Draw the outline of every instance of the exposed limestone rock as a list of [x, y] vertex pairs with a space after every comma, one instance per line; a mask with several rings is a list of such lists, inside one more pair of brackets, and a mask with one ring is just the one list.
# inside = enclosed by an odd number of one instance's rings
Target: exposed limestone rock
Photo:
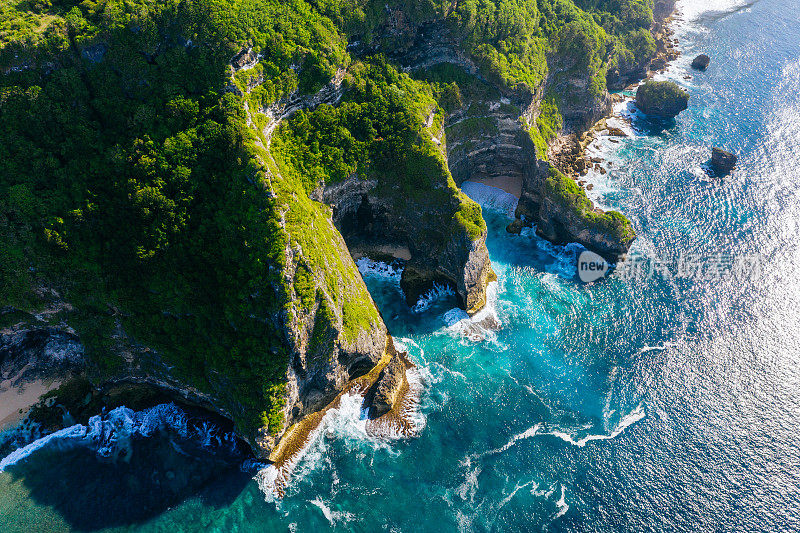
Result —
[[388, 364], [384, 367], [375, 383], [370, 388], [364, 398], [364, 405], [368, 410], [368, 416], [373, 419], [381, 416], [392, 410], [404, 385], [407, 386], [406, 373], [406, 365], [404, 361], [398, 353], [394, 351]]
[[382, 191], [378, 182], [354, 175], [341, 182], [327, 186], [317, 192], [317, 198], [333, 207], [333, 221], [351, 248], [377, 248], [385, 245], [406, 247], [412, 255], [403, 272], [401, 284], [409, 305], [414, 305], [423, 294], [432, 288], [434, 283], [446, 283], [456, 291], [464, 308], [471, 313], [477, 312], [485, 303], [485, 289], [491, 277], [491, 265], [485, 243], [485, 232], [473, 241], [465, 232], [452, 233], [450, 222], [457, 198], [453, 195], [443, 204], [430, 197], [406, 198], [406, 202], [398, 202], [395, 196]]
[[[574, 205], [564, 201], [563, 196], [553, 195], [552, 184], [554, 179], [559, 179], [554, 168], [548, 162], [538, 161], [526, 173], [522, 196], [517, 211], [517, 216], [535, 224], [538, 235], [556, 244], [579, 243], [588, 249], [597, 253], [610, 262], [616, 262], [624, 256], [635, 236], [631, 228], [622, 227], [629, 224], [621, 215], [613, 221], [615, 225], [601, 224], [586, 216], [586, 211], [576, 210]], [[589, 211], [599, 212], [588, 199], [584, 199]]]
[[523, 221], [519, 219], [515, 219], [515, 220], [508, 224], [506, 228], [506, 232], [513, 234], [520, 234], [522, 230], [525, 226]]

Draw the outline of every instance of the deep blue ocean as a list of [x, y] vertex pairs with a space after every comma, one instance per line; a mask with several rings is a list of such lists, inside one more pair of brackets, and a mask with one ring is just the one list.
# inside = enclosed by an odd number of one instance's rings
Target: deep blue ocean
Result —
[[[554, 247], [529, 234], [508, 235], [502, 196], [480, 195], [489, 227], [488, 246], [498, 278], [488, 309], [469, 320], [445, 291], [414, 311], [406, 306], [399, 290], [399, 273], [384, 265], [361, 263], [363, 274], [393, 336], [410, 352], [422, 390], [416, 438], [381, 441], [366, 436], [357, 401], [343, 402], [296, 466], [285, 498], [275, 499], [235, 461], [162, 432], [132, 441], [127, 460], [99, 459], [95, 449], [52, 441], [0, 473], [0, 531], [316, 531], [330, 528], [343, 531], [800, 531], [800, 78], [800, 0], [762, 0], [749, 3], [679, 1], [682, 14], [675, 27], [683, 54], [665, 74], [691, 92], [689, 108], [672, 123], [656, 123], [633, 114], [630, 137], [602, 141], [594, 147], [612, 162], [609, 174], [589, 176], [598, 204], [625, 212], [639, 232], [628, 263], [603, 281], [585, 285], [574, 278], [576, 246]], [[740, 154], [738, 170], [726, 178], [711, 177], [705, 169], [713, 145]], [[702, 52], [713, 58], [706, 73], [690, 71], [691, 58]]]

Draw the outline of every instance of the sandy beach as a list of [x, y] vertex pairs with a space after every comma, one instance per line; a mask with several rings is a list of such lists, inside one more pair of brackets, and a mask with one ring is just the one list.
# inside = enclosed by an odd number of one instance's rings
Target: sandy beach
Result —
[[15, 424], [24, 418], [32, 406], [36, 404], [42, 395], [58, 387], [61, 382], [53, 381], [35, 380], [27, 383], [15, 384], [13, 379], [8, 379], [0, 382], [0, 431]]
[[468, 181], [498, 188], [514, 196], [519, 199], [521, 195], [522, 185], [522, 181], [520, 177], [506, 176], [495, 176], [497, 177], [477, 178], [472, 177]]

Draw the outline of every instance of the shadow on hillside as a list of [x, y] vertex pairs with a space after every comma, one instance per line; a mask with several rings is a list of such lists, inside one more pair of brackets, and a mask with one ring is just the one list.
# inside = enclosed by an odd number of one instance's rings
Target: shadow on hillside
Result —
[[21, 480], [31, 499], [40, 505], [52, 508], [76, 531], [94, 531], [106, 528], [135, 525], [153, 518], [180, 503], [194, 497], [201, 498], [205, 506], [220, 508], [230, 505], [252, 479], [238, 468], [242, 458], [223, 457], [204, 450], [199, 445], [162, 434], [158, 436], [135, 440], [128, 461], [120, 460], [115, 462], [99, 457], [93, 449], [82, 447], [64, 448], [54, 444], [35, 452], [32, 456], [7, 470], [16, 482]]

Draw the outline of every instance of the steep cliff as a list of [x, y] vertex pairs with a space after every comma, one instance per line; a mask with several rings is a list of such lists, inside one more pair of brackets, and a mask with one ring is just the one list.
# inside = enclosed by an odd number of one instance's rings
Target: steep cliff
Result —
[[[116, 13], [99, 6], [49, 13], [43, 32], [4, 44], [0, 126], [5, 134], [0, 165], [1, 301], [9, 310], [1, 336], [6, 361], [28, 359], [33, 352], [13, 339], [46, 337], [45, 347], [67, 334], [79, 345], [85, 362], [77, 373], [99, 390], [121, 381], [140, 383], [232, 418], [239, 433], [264, 455], [292, 422], [328, 403], [350, 379], [368, 372], [384, 354], [387, 332], [341, 236], [334, 227], [329, 207], [309, 200], [301, 183], [276, 171], [247, 107], [254, 102], [237, 89], [244, 27], [253, 42], [266, 42], [276, 35], [271, 25], [284, 6], [271, 4], [254, 19], [248, 3], [172, 2], [147, 7], [118, 4]], [[247, 71], [282, 68], [290, 76], [270, 77], [258, 93], [266, 103], [298, 93], [313, 95], [321, 92], [347, 53], [332, 27], [299, 3], [290, 18], [303, 33], [285, 28], [282, 46], [273, 46]], [[333, 44], [293, 72], [298, 45]], [[52, 360], [53, 350], [37, 351], [44, 362]]]
[[[500, 0], [489, 2], [390, 1], [308, 2], [301, 0], [109, 0], [105, 2], [26, 2], [3, 0], [0, 33], [0, 301], [0, 354], [11, 369], [34, 358], [63, 376], [77, 376], [100, 394], [119, 383], [135, 383], [227, 416], [260, 455], [267, 456], [287, 431], [320, 412], [353, 383], [367, 387], [390, 359], [386, 329], [350, 254], [392, 252], [406, 260], [402, 283], [410, 304], [435, 282], [451, 284], [470, 314], [485, 305], [487, 283], [493, 279], [481, 209], [457, 188], [466, 178], [509, 175], [521, 182], [520, 216], [554, 242], [576, 241], [612, 259], [623, 253], [634, 236], [629, 222], [617, 213], [596, 213], [579, 187], [545, 163], [548, 145], [561, 130], [578, 131], [608, 110], [607, 82], [641, 66], [651, 54], [654, 3], [650, 0], [611, 2]], [[56, 360], [67, 344], [75, 357], [62, 369]]]

